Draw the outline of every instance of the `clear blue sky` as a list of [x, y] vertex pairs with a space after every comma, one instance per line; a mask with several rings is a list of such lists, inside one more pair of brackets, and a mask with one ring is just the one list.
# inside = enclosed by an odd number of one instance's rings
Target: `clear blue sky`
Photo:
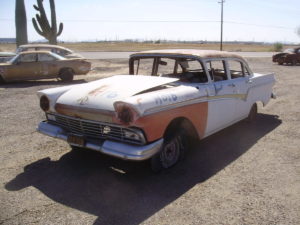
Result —
[[[217, 0], [96, 0], [55, 0], [56, 6], [57, 20], [64, 23], [64, 30], [59, 39], [66, 41], [99, 40], [145, 39], [148, 40], [165, 39], [180, 40], [199, 40], [218, 41], [220, 37], [220, 5]], [[297, 27], [300, 26], [300, 0], [227, 0], [224, 4], [224, 41], [244, 41], [287, 42], [300, 43], [300, 38], [295, 32]], [[14, 13], [15, 9], [15, 0], [0, 0], [0, 37], [15, 37]], [[29, 40], [31, 41], [43, 39], [34, 30], [31, 20], [37, 12], [33, 8], [33, 4], [36, 4], [36, 0], [25, 0], [27, 15]], [[50, 18], [48, 0], [44, 0], [48, 13]]]

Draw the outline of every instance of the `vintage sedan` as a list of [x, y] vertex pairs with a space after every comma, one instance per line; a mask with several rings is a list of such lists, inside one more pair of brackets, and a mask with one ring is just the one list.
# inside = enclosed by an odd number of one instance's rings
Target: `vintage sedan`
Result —
[[286, 49], [284, 52], [273, 55], [272, 60], [273, 62], [277, 62], [280, 65], [286, 64], [297, 65], [295, 64], [300, 63], [300, 47], [292, 49]]
[[65, 58], [83, 58], [80, 54], [76, 53], [69, 49], [58, 45], [42, 44], [25, 44], [27, 45], [22, 45], [17, 48], [16, 53], [18, 53], [28, 51], [49, 51], [64, 57]]
[[266, 106], [272, 95], [272, 88], [275, 82], [274, 74], [261, 74], [253, 73], [244, 59], [237, 54], [225, 52], [204, 50], [160, 50], [142, 52], [131, 55], [129, 62], [129, 75], [118, 75], [84, 84], [48, 89], [39, 91], [40, 106], [46, 115], [46, 120], [39, 123], [37, 130], [46, 135], [67, 141], [73, 149], [89, 149], [101, 152], [112, 156], [130, 160], [143, 160], [150, 159], [152, 170], [157, 171], [174, 166], [183, 156], [191, 138], [202, 139], [243, 119], [253, 120], [257, 112], [257, 102], [261, 102]]
[[5, 82], [20, 80], [46, 79], [53, 78], [59, 78], [64, 81], [69, 81], [73, 80], [74, 75], [82, 75], [86, 74], [90, 71], [91, 67], [91, 63], [83, 59], [67, 59], [54, 53], [47, 51], [31, 51], [27, 52], [22, 52], [17, 55], [9, 61], [5, 63], [0, 63], [0, 82], [4, 83]]
[[27, 51], [49, 51], [61, 56], [62, 56], [65, 58], [84, 58], [83, 56], [77, 53], [75, 53], [71, 50], [67, 48], [60, 46], [56, 45], [44, 44], [25, 44], [27, 45], [22, 45], [17, 48], [16, 51], [17, 52], [0, 52], [0, 62], [7, 62], [19, 53]]

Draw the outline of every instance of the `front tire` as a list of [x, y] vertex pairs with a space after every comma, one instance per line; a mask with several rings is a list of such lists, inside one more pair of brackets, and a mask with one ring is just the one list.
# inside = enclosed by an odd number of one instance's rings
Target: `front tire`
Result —
[[278, 65], [283, 65], [284, 61], [283, 59], [278, 59]]
[[186, 135], [182, 132], [177, 132], [177, 133], [169, 138], [166, 138], [161, 148], [160, 152], [151, 158], [151, 168], [153, 172], [159, 172], [162, 170], [167, 169], [173, 166], [177, 163], [182, 159], [183, 159], [185, 152], [187, 148], [187, 139]]

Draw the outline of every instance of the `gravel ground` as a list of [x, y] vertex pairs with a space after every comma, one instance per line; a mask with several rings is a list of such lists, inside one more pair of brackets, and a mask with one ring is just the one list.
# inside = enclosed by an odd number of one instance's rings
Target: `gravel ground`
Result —
[[[170, 170], [157, 175], [151, 173], [147, 162], [137, 163], [123, 161], [89, 151], [79, 153], [71, 152], [67, 143], [41, 135], [35, 131], [36, 125], [45, 117], [39, 107], [36, 91], [47, 88], [66, 85], [55, 80], [24, 82], [9, 84], [0, 86], [1, 103], [0, 108], [0, 147], [1, 151], [0, 162], [0, 224], [7, 225], [22, 224], [103, 224], [107, 225], [164, 224], [180, 225], [205, 224], [300, 224], [300, 70], [300, 66], [279, 66], [271, 63], [269, 58], [249, 58], [250, 67], [257, 72], [275, 72], [277, 81], [275, 89], [278, 98], [272, 101], [264, 108], [260, 107], [257, 121], [251, 124], [241, 122], [203, 140], [194, 144], [185, 161]], [[87, 76], [77, 76], [75, 83], [82, 83], [116, 73], [126, 73], [127, 60], [93, 60], [94, 71]]]

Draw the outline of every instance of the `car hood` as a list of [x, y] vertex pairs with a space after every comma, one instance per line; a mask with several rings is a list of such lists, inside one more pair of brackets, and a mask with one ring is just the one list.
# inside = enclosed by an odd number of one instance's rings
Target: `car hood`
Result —
[[85, 84], [76, 85], [71, 88], [65, 92], [57, 99], [55, 108], [56, 110], [60, 107], [64, 106], [72, 111], [77, 110], [89, 108], [90, 109], [95, 109], [109, 111], [114, 111], [113, 103], [117, 101], [122, 101], [127, 98], [148, 90], [155, 87], [169, 83], [177, 81], [179, 79], [173, 78], [157, 77], [151, 76], [129, 75], [119, 75], [107, 78]]

